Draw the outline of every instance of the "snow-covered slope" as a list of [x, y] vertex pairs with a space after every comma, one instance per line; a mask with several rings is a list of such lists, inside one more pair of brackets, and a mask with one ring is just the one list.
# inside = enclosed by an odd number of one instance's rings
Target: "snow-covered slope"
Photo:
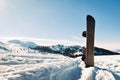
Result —
[[[6, 53], [4, 54], [0, 54], [0, 73], [0, 80], [119, 80], [120, 78], [120, 58], [119, 58], [120, 56], [96, 56], [95, 59], [95, 67], [85, 68], [84, 66], [84, 62], [81, 61], [80, 57], [75, 59], [71, 58], [56, 54], [35, 54], [29, 53], [31, 54], [25, 53], [20, 54], [8, 53], [10, 54]], [[112, 62], [111, 60], [112, 58]]]
[[11, 49], [8, 45], [8, 44], [1, 42], [0, 43], [0, 52], [6, 52], [11, 51]]
[[15, 44], [17, 44], [23, 47], [31, 48], [35, 48], [37, 45], [38, 47], [38, 45], [32, 42], [23, 41], [17, 40], [11, 40], [7, 42]]

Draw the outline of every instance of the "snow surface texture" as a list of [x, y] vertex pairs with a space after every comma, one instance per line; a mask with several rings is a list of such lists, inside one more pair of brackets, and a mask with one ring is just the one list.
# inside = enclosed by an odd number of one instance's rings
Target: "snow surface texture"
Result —
[[45, 55], [41, 54], [0, 54], [1, 58], [0, 56], [0, 80], [65, 80], [67, 79], [72, 80], [76, 80], [80, 78], [81, 68], [77, 67], [76, 62], [76, 60], [66, 57], [60, 55], [48, 54]]
[[0, 54], [0, 80], [119, 80], [120, 78], [120, 56], [96, 56], [95, 59], [95, 67], [85, 68], [84, 69], [84, 64], [81, 60], [80, 58], [73, 59], [71, 58], [60, 55], [54, 54], [34, 54], [30, 53], [30, 54], [27, 53], [23, 54], [5, 53], [3, 54], [4, 53]]
[[[83, 67], [85, 66], [84, 62], [81, 61], [81, 57], [75, 58], [71, 58], [57, 54], [48, 54], [50, 53], [43, 54], [33, 51], [29, 49], [25, 46], [27, 44], [25, 43], [21, 43], [25, 45], [21, 45], [5, 44], [1, 43], [0, 46], [4, 47], [4, 48], [12, 50], [13, 51], [9, 51], [5, 52], [0, 51], [0, 80], [120, 80], [120, 59], [118, 55], [106, 56], [95, 56], [95, 67], [91, 67], [87, 68]], [[31, 43], [29, 43], [29, 45], [32, 44], [32, 48], [33, 46], [33, 44]], [[13, 42], [15, 42], [14, 40]]]

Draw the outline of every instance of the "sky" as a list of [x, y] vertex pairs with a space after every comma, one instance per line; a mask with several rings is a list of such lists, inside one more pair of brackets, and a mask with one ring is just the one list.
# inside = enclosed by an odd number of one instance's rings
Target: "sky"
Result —
[[96, 46], [108, 49], [120, 49], [120, 30], [120, 0], [0, 0], [0, 37], [25, 37], [40, 38], [44, 39], [63, 40], [67, 40], [80, 43], [80, 45], [85, 45], [85, 40], [86, 39], [81, 36], [82, 32], [86, 30], [86, 17], [87, 15], [91, 15], [95, 18], [96, 22], [95, 35], [95, 46]]

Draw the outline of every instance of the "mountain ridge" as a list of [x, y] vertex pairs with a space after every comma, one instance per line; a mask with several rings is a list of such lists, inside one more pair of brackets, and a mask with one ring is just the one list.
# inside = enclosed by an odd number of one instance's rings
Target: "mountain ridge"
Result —
[[[31, 52], [36, 53], [36, 52], [39, 53], [44, 53], [42, 54], [46, 53], [59, 54], [65, 55], [63, 56], [76, 57], [81, 56], [83, 55], [83, 51], [85, 47], [80, 46], [78, 45], [66, 46], [61, 44], [48, 46], [40, 46], [40, 45], [35, 43], [31, 41], [14, 40], [9, 40], [8, 43], [10, 44], [6, 44], [1, 42], [0, 49], [2, 49], [10, 52], [10, 51], [12, 52], [21, 53], [25, 51], [29, 53]], [[119, 53], [111, 51], [106, 49], [95, 47], [94, 48], [94, 54], [97, 55], [120, 55]], [[8, 45], [12, 46], [10, 45], [12, 45], [16, 48], [11, 47], [12, 49], [9, 48], [10, 49], [6, 49], [9, 47], [6, 46], [6, 47], [1, 44]], [[1, 47], [3, 46], [4, 48]]]

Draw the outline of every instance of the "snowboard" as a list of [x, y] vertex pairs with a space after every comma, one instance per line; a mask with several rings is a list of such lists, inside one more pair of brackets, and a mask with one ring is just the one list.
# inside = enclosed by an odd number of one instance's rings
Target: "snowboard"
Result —
[[95, 20], [91, 15], [87, 15], [86, 20], [86, 25], [87, 23], [86, 28], [86, 54], [85, 52], [86, 57], [85, 61], [86, 67], [93, 67], [94, 65], [94, 40], [95, 26]]

